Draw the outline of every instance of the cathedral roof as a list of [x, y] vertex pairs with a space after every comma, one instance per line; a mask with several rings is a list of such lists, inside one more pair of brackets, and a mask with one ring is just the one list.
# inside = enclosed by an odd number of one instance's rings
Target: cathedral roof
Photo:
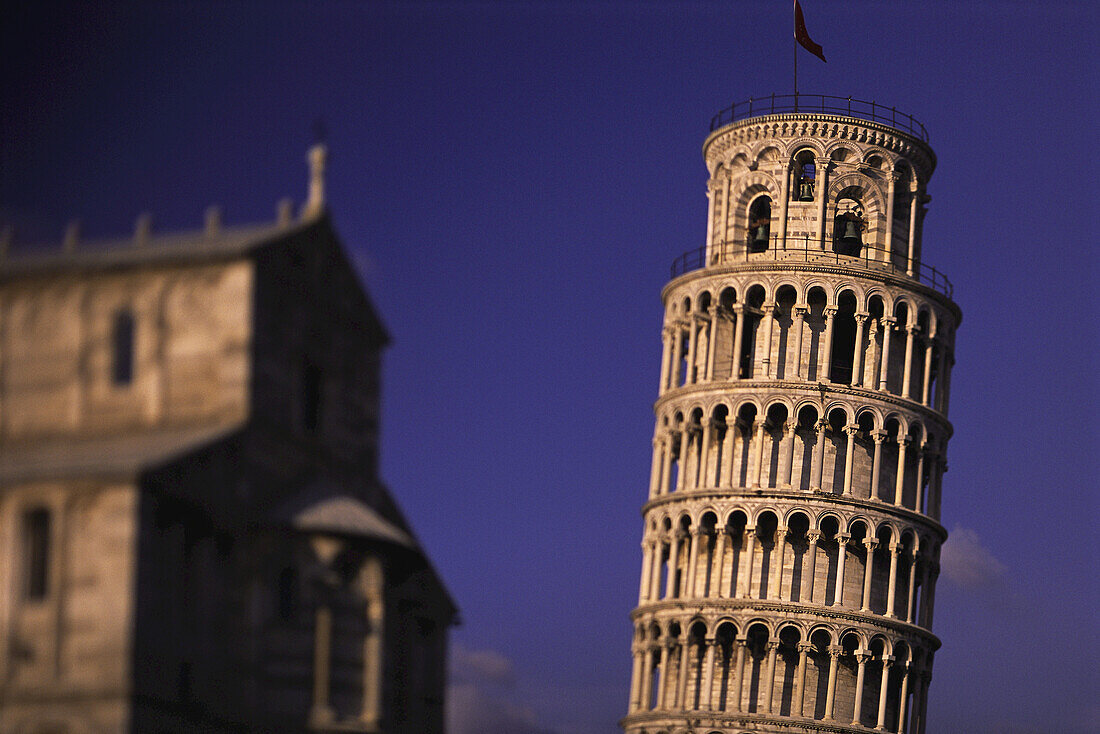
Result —
[[0, 257], [0, 278], [43, 273], [96, 270], [149, 265], [171, 265], [239, 257], [317, 224], [315, 219], [289, 223], [273, 222], [224, 228], [164, 233], [150, 233], [144, 239], [126, 238], [90, 241], [71, 248], [32, 246], [9, 251], [6, 257]]
[[0, 484], [47, 479], [64, 479], [109, 476], [132, 476], [149, 467], [165, 463], [234, 433], [242, 427], [243, 423], [211, 425], [127, 433], [111, 436], [77, 437], [57, 437], [49, 439], [19, 440], [0, 442]]

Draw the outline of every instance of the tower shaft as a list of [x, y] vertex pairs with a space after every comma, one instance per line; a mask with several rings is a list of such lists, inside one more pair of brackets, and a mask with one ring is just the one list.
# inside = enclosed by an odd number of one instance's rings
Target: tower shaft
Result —
[[672, 731], [743, 732], [885, 731], [923, 734], [934, 653], [941, 643], [931, 631], [940, 546], [947, 536], [938, 519], [950, 426], [947, 417], [954, 334], [961, 318], [946, 278], [922, 261], [921, 224], [935, 157], [918, 122], [895, 111], [846, 100], [786, 112], [773, 101], [770, 110], [738, 104], [716, 117], [703, 149], [709, 173], [706, 245], [677, 259], [662, 296], [666, 314], [648, 499], [644, 506], [643, 560], [634, 629], [629, 710], [621, 725], [630, 734]]

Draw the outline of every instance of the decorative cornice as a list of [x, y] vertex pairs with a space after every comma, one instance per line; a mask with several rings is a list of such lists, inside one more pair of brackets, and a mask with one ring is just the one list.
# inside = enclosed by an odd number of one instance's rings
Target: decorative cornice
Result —
[[819, 395], [819, 384], [825, 384], [830, 396], [845, 395], [891, 405], [936, 423], [944, 432], [944, 441], [953, 436], [953, 425], [943, 414], [919, 402], [890, 393], [836, 383], [824, 383], [804, 381], [742, 379], [735, 380], [700, 382], [668, 389], [654, 402], [654, 412], [658, 413], [668, 404], [680, 399], [702, 395], [728, 396], [748, 392], [769, 398], [774, 394], [789, 397], [792, 390], [801, 391], [807, 395]]
[[930, 146], [916, 138], [887, 125], [857, 118], [821, 113], [787, 113], [752, 117], [721, 128], [708, 135], [703, 145], [704, 159], [723, 158], [724, 152], [738, 145], [748, 144], [762, 140], [779, 140], [790, 141], [807, 137], [819, 140], [845, 140], [862, 145], [876, 146], [884, 150], [907, 158], [923, 172], [922, 179], [927, 180], [935, 169], [936, 157]]
[[661, 299], [666, 300], [668, 293], [675, 288], [699, 279], [722, 275], [746, 272], [805, 272], [853, 277], [880, 283], [929, 297], [951, 312], [954, 317], [956, 327], [961, 321], [962, 315], [960, 307], [950, 298], [931, 287], [901, 273], [859, 266], [834, 263], [774, 260], [752, 260], [747, 262], [730, 261], [725, 263], [710, 264], [705, 267], [687, 272], [672, 279], [662, 288]]

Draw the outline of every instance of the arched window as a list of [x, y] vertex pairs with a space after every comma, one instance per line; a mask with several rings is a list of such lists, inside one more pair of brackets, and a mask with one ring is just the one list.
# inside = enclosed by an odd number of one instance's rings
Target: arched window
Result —
[[316, 433], [320, 425], [323, 407], [322, 372], [320, 368], [313, 362], [307, 358], [302, 361], [300, 376], [299, 406], [301, 427], [307, 433], [311, 434]]
[[816, 177], [816, 169], [813, 150], [801, 150], [795, 157], [794, 185], [791, 190], [792, 200], [807, 202], [814, 200]]
[[750, 252], [762, 252], [767, 250], [770, 235], [771, 201], [768, 196], [759, 196], [751, 203], [749, 211], [749, 220], [747, 248]]
[[116, 312], [112, 328], [112, 357], [111, 368], [112, 382], [117, 386], [127, 386], [132, 383], [134, 371], [134, 319], [132, 313], [128, 308]]
[[863, 244], [863, 233], [866, 228], [863, 208], [859, 201], [851, 198], [840, 198], [837, 203], [836, 214], [833, 233], [834, 251], [841, 255], [860, 256]]
[[298, 575], [294, 568], [289, 566], [282, 569], [279, 574], [277, 588], [277, 608], [279, 619], [284, 622], [288, 622], [294, 619], [298, 603]]
[[27, 511], [23, 517], [23, 585], [25, 598], [30, 601], [41, 601], [47, 597], [49, 589], [50, 543], [50, 514], [47, 509], [38, 508]]

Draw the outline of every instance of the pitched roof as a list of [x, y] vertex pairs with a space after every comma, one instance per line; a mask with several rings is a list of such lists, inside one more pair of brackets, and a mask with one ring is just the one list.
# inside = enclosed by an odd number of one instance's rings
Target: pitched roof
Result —
[[9, 251], [5, 257], [0, 257], [0, 280], [22, 275], [120, 268], [154, 264], [172, 264], [224, 259], [237, 257], [313, 226], [326, 217], [322, 216], [283, 224], [278, 222], [220, 228], [212, 233], [202, 229], [168, 233], [151, 233], [147, 239], [137, 241], [133, 237], [82, 242], [70, 251], [59, 247], [48, 249], [42, 246], [22, 247]]
[[239, 430], [244, 424], [238, 423], [135, 432], [103, 437], [58, 437], [0, 442], [0, 484], [49, 479], [64, 479], [100, 476], [132, 476], [147, 468], [162, 464], [210, 444]]

